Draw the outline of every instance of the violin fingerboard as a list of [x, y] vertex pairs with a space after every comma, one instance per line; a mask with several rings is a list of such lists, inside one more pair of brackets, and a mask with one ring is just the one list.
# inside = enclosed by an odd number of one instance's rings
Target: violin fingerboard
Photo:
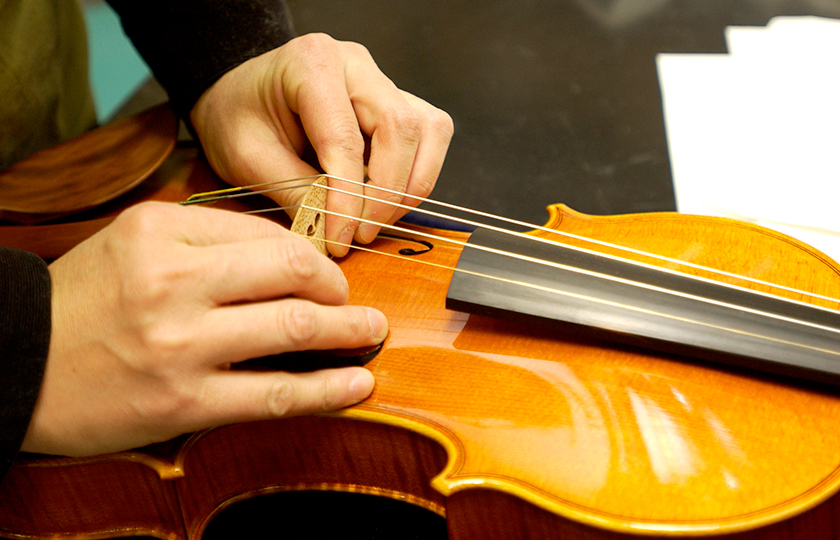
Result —
[[840, 312], [676, 273], [574, 250], [559, 244], [536, 242], [488, 230], [480, 230], [472, 235], [460, 258], [447, 294], [447, 309], [500, 317], [535, 317], [577, 325], [582, 329], [613, 341], [730, 365], [832, 384], [840, 383]]

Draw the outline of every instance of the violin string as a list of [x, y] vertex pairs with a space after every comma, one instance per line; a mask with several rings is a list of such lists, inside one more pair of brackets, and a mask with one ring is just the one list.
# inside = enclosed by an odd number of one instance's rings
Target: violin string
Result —
[[[451, 271], [474, 276], [559, 295], [627, 310], [642, 314], [655, 316], [696, 325], [711, 329], [733, 333], [743, 336], [827, 354], [840, 357], [840, 352], [764, 335], [735, 328], [722, 326], [640, 307], [545, 286], [530, 282], [510, 279], [415, 258], [386, 252], [354, 244], [349, 244], [326, 239], [318, 239], [326, 243], [345, 247], [356, 250], [412, 262]], [[414, 234], [418, 232], [407, 229], [403, 231]]]
[[[386, 188], [329, 175], [321, 174], [287, 180], [228, 189], [190, 196], [184, 204], [191, 204], [279, 191], [307, 187], [310, 183], [265, 188], [264, 186], [311, 180], [317, 178], [324, 177], [368, 188], [372, 188], [396, 195], [403, 195], [419, 201], [461, 212], [562, 236], [671, 263], [677, 264], [712, 273], [835, 303], [840, 303], [838, 299], [700, 265], [607, 242], [528, 223], [459, 206], [426, 198], [405, 194]], [[741, 291], [748, 294], [776, 299], [810, 308], [837, 314], [838, 310], [732, 284], [635, 260], [599, 252], [579, 246], [558, 243], [548, 239], [446, 214], [381, 199], [368, 195], [347, 191], [334, 186], [324, 185], [319, 187], [335, 192], [384, 203], [397, 208], [496, 232], [567, 249], [648, 269], [656, 272], [665, 273]], [[278, 208], [268, 210], [285, 210], [293, 207]], [[349, 216], [340, 216], [355, 220]], [[373, 223], [380, 227], [382, 223]], [[261, 188], [255, 192], [254, 188]]]
[[[362, 218], [356, 218], [320, 208], [311, 207], [307, 205], [294, 205], [294, 206], [260, 209], [244, 212], [252, 214], [281, 211], [294, 208], [310, 210], [352, 219], [409, 234], [420, 236], [438, 241], [486, 251], [508, 257], [516, 258], [533, 263], [553, 266], [557, 268], [590, 275], [597, 278], [619, 281], [632, 286], [642, 287], [699, 301], [711, 303], [726, 308], [749, 312], [758, 315], [840, 334], [840, 329], [829, 327], [774, 314], [691, 295], [642, 283], [635, 282], [566, 265], [493, 248], [469, 243], [421, 231], [413, 230], [395, 225], [384, 224]], [[824, 353], [840, 357], [838, 352], [729, 327], [722, 326], [613, 301], [517, 280], [508, 279], [413, 258], [396, 255], [351, 244], [346, 244], [326, 239], [317, 239], [326, 243], [438, 267], [457, 272], [464, 273], [529, 288], [640, 313], [656, 316], [772, 342]], [[191, 198], [191, 204], [205, 201], [209, 198], [201, 198], [200, 194]], [[225, 195], [220, 198], [229, 198]]]
[[[679, 297], [725, 308], [753, 314], [759, 316], [830, 332], [840, 334], [840, 328], [832, 327], [726, 302], [695, 295], [642, 282], [635, 281], [557, 262], [490, 247], [478, 244], [474, 244], [422, 231], [412, 230], [393, 224], [384, 224], [362, 218], [353, 218], [364, 223], [368, 223], [400, 232], [419, 236], [440, 242], [444, 242], [460, 246], [465, 249], [469, 248], [533, 264], [552, 267], [561, 270], [576, 273], [625, 285]], [[296, 207], [346, 218], [351, 217], [332, 211], [301, 204]], [[287, 207], [278, 207], [247, 212], [248, 213], [262, 213], [287, 209]], [[489, 274], [482, 277], [491, 277]], [[811, 308], [810, 303], [805, 305]]]
[[[768, 293], [675, 270], [661, 267], [635, 260], [596, 251], [579, 246], [559, 243], [548, 239], [482, 223], [424, 209], [393, 202], [386, 202], [392, 206], [443, 219], [447, 219], [460, 223], [511, 236], [519, 237], [532, 242], [537, 242], [594, 256], [644, 268], [660, 273], [664, 273], [736, 290], [755, 296], [762, 296], [775, 299], [780, 299], [786, 302], [829, 312], [836, 313], [835, 309], [808, 303], [785, 297], [781, 297]], [[734, 274], [729, 274], [735, 277], [769, 286], [773, 286], [802, 294], [818, 297], [824, 300], [840, 302], [839, 300], [784, 287]], [[321, 187], [328, 190], [354, 196], [368, 200], [380, 201], [382, 200], [372, 196], [350, 192], [331, 186], [326, 185]], [[614, 248], [624, 249], [619, 246], [578, 236], [572, 235], [579, 239]], [[656, 257], [662, 259], [668, 259], [637, 250], [626, 248], [625, 251], [632, 251], [637, 254]], [[539, 227], [548, 232], [563, 233], [552, 229]], [[350, 219], [354, 219], [349, 216], [341, 216]], [[709, 272], [715, 269], [708, 268]]]
[[[207, 192], [194, 194], [184, 201], [179, 203], [185, 206], [196, 204], [205, 204], [218, 201], [258, 195], [301, 188], [310, 188], [313, 184], [309, 180], [322, 177], [335, 178], [339, 178], [326, 175], [309, 176], [248, 186], [229, 188]], [[280, 183], [295, 182], [298, 181], [308, 181], [301, 184], [282, 186], [272, 188], [268, 188], [257, 191], [252, 191], [251, 188]]]

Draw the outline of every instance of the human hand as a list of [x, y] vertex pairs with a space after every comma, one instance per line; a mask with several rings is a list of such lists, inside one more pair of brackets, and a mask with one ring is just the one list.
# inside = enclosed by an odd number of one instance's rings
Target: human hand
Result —
[[[272, 51], [243, 63], [223, 76], [203, 94], [191, 111], [191, 120], [212, 168], [227, 182], [240, 186], [308, 176], [319, 172], [300, 158], [309, 143], [317, 155], [320, 168], [328, 174], [362, 183], [365, 175], [366, 137], [369, 141], [368, 186], [379, 186], [417, 197], [426, 197], [435, 185], [453, 132], [453, 122], [447, 114], [416, 97], [398, 89], [378, 68], [366, 49], [360, 44], [336, 41], [323, 34], [303, 35]], [[373, 201], [335, 192], [328, 193], [327, 238], [340, 244], [330, 244], [331, 253], [344, 256], [353, 238], [362, 243], [372, 242], [380, 227], [354, 218], [391, 224], [405, 213], [390, 203], [416, 206], [419, 200], [333, 180], [331, 184], [343, 190], [379, 198], [386, 202]], [[281, 206], [294, 205], [302, 194], [282, 190], [271, 195]]]
[[230, 363], [287, 351], [366, 347], [381, 342], [388, 330], [384, 316], [374, 309], [347, 305], [348, 285], [339, 268], [304, 239], [265, 219], [208, 208], [149, 203], [125, 210], [111, 225], [51, 264], [53, 325], [45, 375], [23, 451], [68, 455], [92, 455], [133, 448], [221, 424], [335, 410], [367, 398], [374, 385], [372, 373], [363, 368], [342, 368], [302, 374], [229, 370]]

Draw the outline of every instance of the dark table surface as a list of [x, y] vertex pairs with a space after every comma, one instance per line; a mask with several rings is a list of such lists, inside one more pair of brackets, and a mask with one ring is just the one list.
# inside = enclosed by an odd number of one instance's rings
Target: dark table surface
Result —
[[299, 32], [324, 31], [338, 39], [356, 41], [366, 45], [381, 68], [397, 85], [451, 113], [457, 130], [433, 198], [540, 224], [546, 220], [545, 206], [560, 201], [579, 211], [602, 215], [675, 209], [655, 55], [661, 52], [725, 53], [724, 28], [730, 25], [765, 25], [773, 15], [815, 15], [840, 18], [840, 0], [483, 0], [395, 2], [391, 0], [288, 0]]

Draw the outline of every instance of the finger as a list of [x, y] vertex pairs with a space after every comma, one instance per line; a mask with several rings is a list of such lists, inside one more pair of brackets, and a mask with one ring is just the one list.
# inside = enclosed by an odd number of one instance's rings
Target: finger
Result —
[[216, 365], [294, 351], [362, 348], [381, 343], [387, 333], [388, 325], [384, 315], [376, 309], [359, 306], [324, 306], [304, 299], [289, 298], [276, 301], [228, 306], [209, 310], [201, 320], [202, 330], [196, 341], [195, 358], [206, 358], [209, 364]]
[[[431, 194], [442, 169], [445, 159], [454, 131], [453, 121], [447, 113], [408, 93], [404, 93], [407, 100], [421, 113], [422, 125], [421, 136], [410, 177], [406, 189], [406, 193], [412, 196], [403, 198], [402, 204], [408, 206], [416, 206]], [[402, 217], [408, 211], [403, 209], [397, 209], [388, 223], [393, 223]]]
[[207, 420], [201, 425], [192, 426], [194, 430], [220, 424], [285, 417], [332, 411], [358, 403], [370, 394], [374, 386], [374, 376], [365, 368], [353, 368], [331, 369], [302, 374], [231, 371], [220, 372], [206, 379], [200, 413], [207, 416]]
[[365, 51], [365, 55], [354, 59], [353, 69], [348, 71], [348, 93], [354, 96], [353, 105], [361, 130], [371, 138], [371, 146], [368, 167], [369, 182], [364, 194], [377, 199], [365, 198], [361, 218], [372, 223], [363, 222], [359, 227], [355, 236], [356, 240], [365, 243], [372, 241], [379, 229], [374, 223], [385, 223], [390, 221], [397, 209], [393, 204], [402, 202], [403, 196], [374, 188], [381, 187], [400, 193], [405, 193], [415, 161], [423, 127], [421, 117], [405, 96], [378, 68], [371, 57]]
[[195, 254], [199, 268], [206, 269], [201, 272], [200, 292], [216, 305], [258, 301], [293, 296], [310, 300], [321, 304], [336, 305], [346, 304], [348, 292], [347, 281], [337, 265], [319, 253], [309, 241], [291, 232], [275, 238], [246, 241], [208, 247], [198, 250]]
[[[364, 178], [364, 141], [347, 87], [343, 62], [331, 59], [319, 67], [319, 76], [317, 84], [309, 81], [303, 83], [289, 101], [290, 106], [299, 113], [302, 125], [324, 171], [331, 175], [361, 183]], [[351, 218], [360, 216], [364, 205], [362, 199], [353, 195], [331, 191], [327, 198], [327, 206], [333, 213], [327, 216], [327, 237], [342, 244], [349, 244], [359, 223]], [[331, 181], [331, 185], [351, 193], [362, 193], [361, 188], [353, 184]], [[341, 255], [346, 253], [348, 247], [332, 245], [330, 249], [334, 254]], [[336, 54], [335, 59], [344, 57]]]
[[[409, 206], [416, 206], [431, 193], [442, 168], [453, 132], [452, 120], [449, 115], [418, 98], [407, 93], [401, 92], [416, 114], [421, 126], [417, 144], [410, 155], [400, 156], [385, 145], [372, 145], [369, 169], [370, 181], [367, 185], [369, 191], [379, 193], [381, 198], [387, 201], [390, 211], [379, 210], [367, 200], [363, 217], [383, 223], [393, 223], [403, 216], [408, 210], [395, 206], [399, 204]], [[364, 222], [357, 231], [356, 239], [361, 242], [372, 241], [379, 228]], [[398, 171], [390, 164], [399, 159], [412, 160], [410, 169], [406, 178], [390, 174]], [[411, 196], [400, 197], [392, 191], [401, 191]], [[373, 186], [381, 186], [391, 191], [376, 190]], [[374, 217], [368, 217], [366, 212], [370, 209]]]

